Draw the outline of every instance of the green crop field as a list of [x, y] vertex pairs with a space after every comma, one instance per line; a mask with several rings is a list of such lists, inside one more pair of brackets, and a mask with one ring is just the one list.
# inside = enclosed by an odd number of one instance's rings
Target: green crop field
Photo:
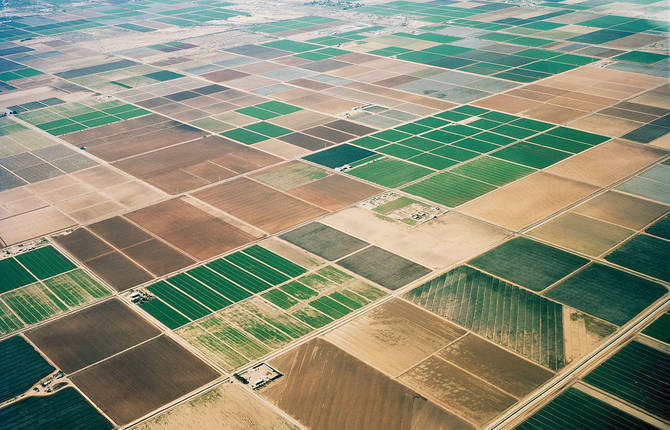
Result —
[[238, 302], [252, 295], [250, 292], [240, 287], [213, 271], [204, 266], [200, 266], [186, 272], [189, 275], [203, 283], [221, 294], [225, 297], [233, 302]]
[[227, 321], [218, 316], [213, 316], [202, 320], [199, 324], [206, 330], [213, 334], [219, 339], [224, 342], [249, 359], [255, 359], [267, 354], [270, 350], [267, 346], [258, 342], [255, 338], [250, 336], [239, 329], [234, 327]]
[[183, 291], [201, 303], [213, 310], [219, 310], [232, 304], [232, 302], [186, 274], [182, 273], [169, 278], [166, 281]]
[[115, 428], [112, 424], [90, 404], [86, 400], [78, 391], [71, 387], [67, 387], [49, 396], [33, 396], [0, 409], [0, 428], [19, 430], [27, 430], [35, 428], [34, 423], [39, 422], [39, 428], [46, 429], [86, 430], [90, 429], [103, 430]]
[[75, 268], [76, 266], [51, 246], [47, 246], [15, 256], [16, 259], [28, 269], [32, 273], [40, 279], [44, 279], [70, 270]]
[[8, 306], [27, 324], [31, 324], [42, 321], [67, 310], [68, 308], [48, 290], [38, 282], [9, 292], [3, 295], [3, 299]]
[[255, 245], [244, 250], [243, 252], [282, 272], [291, 277], [296, 277], [306, 272], [307, 270], [296, 264], [280, 256], [257, 245]]
[[8, 334], [24, 326], [20, 320], [7, 306], [4, 302], [0, 301], [0, 335]]
[[353, 292], [345, 289], [342, 290], [333, 292], [334, 293], [329, 294], [329, 297], [339, 302], [352, 309], [357, 309], [366, 305], [368, 302], [364, 297], [359, 296]]
[[293, 281], [278, 287], [283, 291], [300, 300], [306, 300], [314, 296], [318, 295], [318, 293], [310, 288], [297, 281]]
[[196, 301], [167, 283], [163, 281], [160, 281], [146, 288], [147, 290], [158, 297], [165, 302], [179, 311], [189, 318], [193, 320], [200, 318], [212, 312]]
[[23, 338], [19, 336], [14, 336], [0, 343], [0, 382], [0, 402], [4, 401], [23, 393], [44, 377], [53, 372], [56, 369], [50, 364]]
[[283, 309], [288, 309], [295, 305], [299, 303], [299, 302], [281, 290], [279, 289], [274, 289], [268, 291], [261, 294], [261, 298], [262, 297], [273, 304]]
[[667, 289], [660, 285], [601, 264], [596, 263], [589, 266], [551, 288], [544, 295], [565, 304], [618, 325], [622, 325], [641, 312], [659, 298], [667, 293]]
[[211, 269], [248, 290], [254, 293], [264, 291], [272, 287], [272, 285], [253, 275], [243, 270], [223, 259], [219, 259], [206, 264]]
[[624, 428], [634, 430], [651, 430], [655, 427], [628, 414], [617, 408], [588, 395], [574, 388], [569, 388], [543, 407], [524, 422], [515, 428], [519, 430], [562, 430], [568, 428], [578, 430], [586, 430], [616, 428]]
[[278, 348], [291, 341], [291, 338], [278, 329], [265, 322], [259, 318], [252, 315], [244, 311], [238, 307], [234, 307], [223, 311], [223, 316], [228, 320], [233, 322], [244, 330], [245, 332], [250, 334], [271, 348]]
[[644, 334], [666, 343], [670, 344], [670, 312], [667, 312], [659, 317], [659, 318], [643, 330]]
[[187, 318], [171, 308], [159, 299], [154, 299], [140, 305], [140, 307], [170, 329], [174, 329], [183, 325], [189, 322]]
[[530, 292], [466, 266], [460, 266], [408, 292], [405, 297], [410, 301], [517, 352], [527, 358], [555, 370], [561, 368], [565, 363], [563, 349], [562, 306]]
[[315, 328], [319, 328], [324, 326], [328, 324], [334, 320], [323, 313], [319, 312], [315, 309], [306, 306], [291, 313], [293, 316]]
[[247, 363], [249, 360], [229, 346], [216, 336], [204, 330], [198, 325], [192, 324], [179, 329], [176, 333], [187, 341], [206, 356], [212, 360], [227, 371], [231, 371]]
[[309, 305], [329, 316], [335, 319], [339, 319], [352, 311], [350, 309], [338, 302], [326, 296], [322, 296], [312, 301], [309, 304]]
[[36, 281], [36, 279], [13, 258], [7, 258], [0, 261], [0, 273], [2, 273], [3, 281], [0, 285], [0, 293], [3, 293]]
[[347, 285], [347, 288], [351, 289], [358, 295], [367, 299], [371, 301], [375, 301], [378, 299], [387, 295], [387, 293], [371, 285], [367, 284], [363, 282], [358, 282], [351, 284]]
[[403, 188], [404, 191], [450, 207], [455, 207], [495, 189], [493, 185], [448, 172], [445, 172]]
[[639, 234], [624, 243], [604, 258], [609, 261], [619, 265], [651, 276], [666, 281], [670, 282], [670, 265], [667, 258], [670, 254], [670, 241], [645, 234]]
[[250, 313], [279, 329], [294, 339], [296, 339], [312, 331], [310, 327], [291, 317], [285, 313], [268, 306], [260, 300], [251, 300], [253, 301], [243, 303], [242, 307]]
[[387, 158], [383, 158], [346, 172], [351, 175], [386, 187], [393, 188], [415, 180], [427, 175], [433, 171], [429, 169], [394, 159]]
[[225, 257], [226, 260], [234, 264], [255, 275], [273, 285], [277, 285], [290, 279], [289, 277], [246, 254], [241, 252], [236, 252]]
[[588, 263], [586, 259], [523, 237], [517, 237], [475, 258], [467, 263], [487, 272], [536, 291], [540, 291]]
[[585, 377], [584, 381], [628, 402], [667, 420], [670, 419], [670, 410], [667, 406], [670, 402], [670, 386], [667, 382], [670, 365], [670, 356], [666, 353], [638, 342], [632, 341], [595, 369]]
[[77, 269], [48, 279], [43, 282], [63, 303], [70, 307], [80, 306], [94, 301], [109, 295], [111, 293], [81, 269]]
[[491, 157], [486, 156], [466, 163], [450, 171], [465, 176], [497, 186], [501, 186], [525, 176], [535, 171], [534, 169], [511, 163]]

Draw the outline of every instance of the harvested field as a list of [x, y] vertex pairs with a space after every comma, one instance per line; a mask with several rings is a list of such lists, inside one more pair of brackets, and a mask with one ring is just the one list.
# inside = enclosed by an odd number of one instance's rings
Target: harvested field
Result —
[[[465, 333], [465, 331], [435, 316], [424, 310], [399, 299], [395, 299], [369, 311], [335, 330], [327, 333], [324, 338], [355, 357], [393, 376], [397, 377], [412, 365], [416, 364]], [[393, 350], [393, 354], [388, 354], [388, 350]]]
[[117, 299], [112, 299], [28, 331], [26, 335], [35, 344], [66, 373], [71, 373], [101, 360], [160, 334], [160, 331], [146, 321]]
[[400, 376], [399, 380], [421, 393], [425, 393], [436, 400], [447, 409], [465, 418], [482, 426], [516, 402], [515, 398], [476, 378], [444, 360], [434, 356], [427, 359]]
[[122, 217], [117, 216], [89, 225], [88, 228], [116, 247], [122, 249], [146, 240], [152, 238], [149, 234], [132, 224]]
[[155, 275], [160, 276], [170, 273], [195, 263], [195, 260], [191, 259], [168, 245], [157, 239], [152, 239], [145, 242], [124, 249], [124, 253], [136, 262]]
[[[541, 172], [537, 172], [499, 189], [495, 190], [480, 198], [465, 204], [460, 208], [463, 212], [489, 221], [510, 229], [520, 229], [534, 223], [583, 198], [597, 190], [595, 186], [567, 179]], [[508, 205], [509, 201], [515, 201], [516, 205]]]
[[339, 175], [332, 175], [324, 178], [296, 188], [288, 192], [292, 195], [307, 201], [330, 211], [338, 210], [372, 196], [381, 193], [382, 189]]
[[548, 290], [544, 295], [565, 304], [615, 324], [622, 325], [646, 308], [663, 295], [667, 293], [667, 289], [660, 285], [601, 264], [594, 263]]
[[437, 355], [441, 358], [454, 364], [483, 379], [517, 397], [522, 397], [538, 387], [552, 377], [553, 373], [547, 370], [474, 335], [469, 334], [440, 351]]
[[505, 238], [507, 234], [504, 230], [466, 216], [452, 212], [444, 214], [433, 220], [413, 226], [378, 216], [372, 211], [355, 207], [346, 209], [326, 217], [321, 221], [325, 224], [358, 237], [425, 266], [436, 269], [443, 268], [473, 256]]
[[99, 276], [117, 291], [123, 291], [127, 289], [150, 280], [153, 278], [150, 274], [119, 252], [113, 252], [103, 256], [87, 261], [86, 265]]
[[251, 175], [257, 181], [282, 191], [287, 191], [299, 187], [328, 176], [328, 173], [324, 170], [302, 162], [293, 161], [276, 167], [264, 170], [262, 172]]
[[252, 241], [255, 237], [220, 219], [188, 203], [182, 199], [172, 199], [126, 214], [125, 217], [138, 224], [189, 255], [199, 259], [206, 259]]
[[226, 183], [195, 193], [194, 196], [251, 224], [270, 233], [276, 233], [324, 214], [326, 211], [248, 179], [242, 178]]
[[670, 210], [669, 206], [638, 198], [614, 191], [608, 191], [576, 207], [573, 212], [623, 226], [632, 229], [640, 229]]
[[338, 261], [338, 264], [352, 271], [385, 287], [394, 290], [399, 288], [431, 272], [431, 270], [425, 267], [399, 256], [375, 246], [372, 246]]
[[102, 255], [112, 251], [112, 248], [99, 239], [85, 228], [80, 228], [66, 235], [56, 236], [55, 241], [69, 251], [69, 252], [82, 261], [85, 261]]
[[7, 246], [22, 242], [30, 239], [38, 237], [70, 227], [76, 224], [73, 220], [54, 207], [50, 206], [0, 220], [0, 239], [1, 243]]
[[299, 246], [310, 252], [332, 261], [356, 251], [366, 246], [366, 242], [318, 222], [314, 222], [307, 225], [283, 234], [281, 238], [289, 242]]
[[159, 415], [136, 427], [137, 430], [215, 430], [219, 429], [242, 430], [253, 428], [259, 429], [288, 430], [298, 428], [261, 401], [238, 384], [225, 383], [221, 385]]
[[[167, 403], [217, 378], [218, 373], [166, 336], [162, 336], [93, 366], [87, 368], [71, 376], [74, 383], [96, 404], [119, 425], [126, 424]], [[133, 378], [127, 377], [128, 369], [133, 369]]]
[[470, 424], [438, 407], [415, 392], [321, 339], [315, 339], [272, 360], [270, 364], [285, 375], [262, 390], [262, 395], [309, 427], [323, 429], [362, 428], [369, 429], [466, 429], [474, 427]]

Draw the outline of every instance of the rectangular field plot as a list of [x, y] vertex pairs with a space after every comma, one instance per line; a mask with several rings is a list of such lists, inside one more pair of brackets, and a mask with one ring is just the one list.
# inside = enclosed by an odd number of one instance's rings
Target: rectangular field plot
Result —
[[667, 373], [670, 366], [670, 355], [661, 351], [638, 342], [632, 341], [582, 379], [586, 382], [666, 420], [670, 419], [670, 412], [667, 407], [670, 401], [670, 388], [667, 383]]
[[[119, 425], [126, 424], [165, 404], [178, 398], [219, 377], [220, 374], [172, 340], [165, 336], [162, 336], [85, 369], [72, 376], [73, 382], [97, 405]], [[128, 369], [134, 369], [134, 378], [123, 378], [117, 377]], [[180, 375], [176, 378], [166, 378], [165, 375]]]
[[254, 246], [244, 249], [243, 252], [272, 267], [282, 272], [291, 277], [296, 277], [306, 272], [306, 269], [258, 245], [254, 245]]
[[2, 368], [2, 372], [0, 372], [0, 403], [24, 393], [40, 380], [56, 370], [53, 366], [46, 361], [34, 347], [23, 338], [17, 335], [0, 342], [0, 368]]
[[387, 158], [383, 158], [363, 165], [347, 172], [348, 174], [386, 187], [393, 188], [397, 187], [409, 182], [416, 180], [433, 172], [433, 170], [394, 159]]
[[0, 294], [31, 283], [36, 281], [36, 278], [33, 276], [14, 259], [12, 258], [6, 258], [0, 261], [0, 272], [3, 276], [3, 281], [0, 287]]
[[183, 325], [189, 322], [189, 319], [172, 308], [165, 303], [158, 299], [153, 299], [140, 305], [141, 308], [166, 326], [170, 329], [174, 329]]
[[205, 316], [212, 312], [212, 311], [171, 285], [163, 281], [160, 281], [146, 288], [147, 290], [158, 297], [163, 301], [179, 311], [190, 319], [194, 320]]
[[190, 276], [216, 291], [232, 302], [237, 302], [246, 298], [252, 295], [252, 293], [240, 287], [204, 265], [190, 270], [186, 273]]
[[204, 355], [226, 371], [231, 371], [249, 362], [249, 359], [243, 356], [225, 343], [218, 337], [204, 330], [198, 325], [189, 325], [176, 331], [177, 334], [183, 338]]
[[23, 327], [23, 323], [21, 321], [16, 315], [5, 303], [0, 300], [0, 335], [8, 334]]
[[429, 178], [425, 180], [402, 189], [407, 192], [450, 207], [458, 206], [464, 203], [495, 189], [493, 185], [448, 172], [446, 172]]
[[233, 303], [232, 302], [195, 279], [183, 273], [167, 278], [166, 281], [214, 311], [219, 310]]
[[26, 333], [27, 337], [45, 353], [60, 369], [67, 373], [76, 371], [160, 334], [157, 328], [149, 324], [141, 317], [117, 299], [111, 299], [58, 319], [30, 330]]
[[257, 276], [267, 282], [273, 285], [278, 285], [290, 279], [290, 277], [274, 269], [242, 252], [236, 252], [225, 257], [226, 260]]
[[272, 285], [231, 263], [224, 259], [219, 259], [206, 264], [211, 269], [230, 280], [243, 287], [247, 290], [253, 293], [264, 291], [272, 287]]
[[282, 235], [281, 238], [306, 250], [317, 255], [332, 261], [358, 250], [368, 245], [366, 242], [333, 228], [317, 222], [303, 226]]
[[475, 258], [467, 263], [487, 272], [521, 285], [535, 291], [540, 291], [579, 268], [588, 263], [588, 260], [573, 254], [521, 237], [517, 237]]
[[601, 264], [594, 263], [548, 290], [544, 295], [550, 298], [620, 326], [624, 324], [659, 298], [667, 293], [667, 289], [660, 285]]
[[91, 405], [78, 391], [71, 387], [66, 387], [49, 396], [32, 396], [1, 409], [0, 410], [0, 427], [9, 429], [22, 430], [28, 430], [34, 427], [34, 423], [39, 422], [42, 429], [54, 429], [65, 428], [75, 430], [99, 429], [104, 430], [111, 429], [115, 426], [110, 422]]
[[5, 303], [18, 315], [21, 320], [27, 324], [32, 324], [42, 321], [67, 310], [67, 306], [60, 301], [55, 295], [39, 283], [35, 283], [4, 294], [2, 297]]
[[28, 269], [33, 274], [40, 279], [44, 279], [67, 271], [75, 268], [76, 266], [51, 246], [46, 246], [29, 252], [17, 255], [16, 259]]
[[460, 266], [408, 292], [404, 297], [408, 300], [475, 332], [486, 338], [509, 348], [529, 359], [553, 370], [559, 369], [565, 365], [563, 329], [563, 311], [562, 306], [515, 286], [466, 266]]
[[394, 290], [399, 288], [431, 272], [431, 270], [425, 267], [375, 246], [372, 246], [337, 262], [338, 264], [352, 271], [385, 287]]
[[635, 430], [651, 430], [655, 427], [608, 404], [586, 394], [575, 388], [569, 388], [538, 411], [516, 428], [522, 430], [532, 430], [536, 429], [559, 430], [569, 428], [583, 430], [611, 428], [613, 426]]
[[80, 306], [97, 300], [109, 295], [110, 293], [106, 288], [92, 278], [81, 269], [77, 269], [45, 280], [44, 283], [63, 303], [70, 307]]
[[654, 338], [663, 342], [670, 344], [670, 312], [666, 312], [666, 313], [662, 315], [651, 324], [644, 329], [642, 333], [646, 335]]
[[605, 257], [605, 259], [616, 264], [665, 281], [670, 281], [670, 264], [668, 264], [668, 255], [670, 255], [670, 241], [662, 239], [646, 234], [639, 234], [624, 243]]

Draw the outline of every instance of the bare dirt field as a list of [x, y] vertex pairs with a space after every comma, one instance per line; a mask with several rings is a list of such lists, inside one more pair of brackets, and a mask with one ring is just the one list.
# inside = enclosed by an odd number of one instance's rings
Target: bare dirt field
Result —
[[642, 168], [651, 164], [666, 155], [668, 151], [615, 140], [595, 147], [569, 158], [546, 169], [546, 172], [570, 179], [600, 186], [605, 186], [630, 175]]
[[640, 229], [669, 211], [670, 207], [662, 204], [638, 198], [614, 191], [608, 191], [585, 202], [573, 209], [573, 212], [592, 217], [633, 229]]
[[0, 220], [0, 243], [4, 246], [15, 244], [73, 226], [77, 223], [54, 207], [46, 207], [36, 210]]
[[142, 242], [151, 238], [151, 235], [140, 229], [120, 216], [117, 216], [89, 225], [88, 228], [113, 245], [121, 249]]
[[409, 429], [413, 430], [434, 429], [471, 429], [473, 426], [442, 409], [413, 391], [346, 353], [322, 339], [315, 339], [271, 361], [270, 364], [285, 375], [262, 390], [262, 394], [308, 427], [322, 429]]
[[326, 213], [326, 211], [253, 181], [244, 177], [230, 182], [226, 183], [195, 193], [194, 196], [249, 223], [270, 233], [275, 233], [309, 220]]
[[309, 270], [322, 265], [325, 261], [298, 247], [288, 243], [276, 237], [272, 237], [259, 243], [259, 245], [293, 262]]
[[117, 299], [112, 299], [28, 331], [26, 335], [35, 344], [66, 373], [70, 373], [117, 353], [159, 334], [159, 330], [148, 323], [142, 318]]
[[80, 228], [66, 235], [56, 236], [55, 241], [66, 249], [81, 261], [89, 260], [112, 251], [113, 249], [95, 236], [91, 232], [84, 228]]
[[438, 357], [432, 356], [411, 369], [398, 379], [421, 393], [425, 393], [436, 399], [443, 406], [449, 410], [481, 426], [489, 421], [515, 403], [516, 399], [480, 380]]
[[434, 315], [402, 300], [394, 299], [370, 311], [325, 335], [325, 339], [361, 360], [395, 377], [462, 335], [465, 331]]
[[145, 228], [191, 256], [200, 259], [206, 259], [252, 241], [257, 238], [233, 226], [218, 218], [195, 207], [181, 199], [173, 199], [135, 211], [124, 216]]
[[116, 251], [85, 262], [88, 267], [117, 291], [122, 291], [147, 281], [153, 278], [150, 274], [122, 254]]
[[537, 172], [467, 203], [459, 207], [463, 212], [511, 229], [517, 230], [536, 222], [585, 197], [597, 190], [596, 186], [567, 179], [541, 172]]
[[378, 217], [374, 212], [357, 207], [353, 207], [325, 217], [322, 222], [382, 247], [425, 266], [437, 269], [449, 266], [478, 254], [504, 239], [507, 235], [504, 230], [456, 213], [448, 213], [430, 221], [412, 227], [400, 222]]
[[289, 194], [307, 201], [330, 211], [335, 211], [382, 192], [382, 189], [339, 175], [332, 175], [292, 189]]
[[226, 429], [235, 430], [264, 429], [281, 430], [298, 429], [296, 427], [238, 384], [224, 383], [218, 387], [161, 414], [134, 428], [138, 430], [211, 430]]
[[130, 422], [163, 405], [180, 397], [213, 380], [221, 375], [167, 336], [162, 336], [87, 368], [71, 376], [71, 380], [97, 405], [118, 424], [122, 425]]
[[152, 239], [150, 240], [124, 249], [124, 253], [136, 262], [155, 275], [160, 276], [167, 274], [192, 264], [196, 261], [191, 259], [158, 239]]
[[491, 342], [485, 340], [472, 334], [468, 334], [439, 352], [438, 356], [478, 376], [518, 397], [524, 396], [553, 376], [553, 373], [548, 370], [503, 349]]
[[592, 351], [616, 330], [615, 326], [586, 314], [568, 306], [563, 306], [564, 350], [565, 362], [569, 363], [584, 356], [586, 354]]

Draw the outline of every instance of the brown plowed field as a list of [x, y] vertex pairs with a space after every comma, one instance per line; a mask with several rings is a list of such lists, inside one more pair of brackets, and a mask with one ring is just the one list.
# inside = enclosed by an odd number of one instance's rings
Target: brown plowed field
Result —
[[480, 377], [514, 395], [522, 397], [552, 377], [553, 373], [546, 369], [530, 362], [472, 334], [469, 334], [438, 353], [437, 355]]
[[332, 175], [291, 190], [289, 194], [295, 196], [331, 211], [338, 210], [384, 191], [382, 189], [339, 175]]
[[70, 373], [92, 364], [137, 344], [160, 334], [159, 330], [148, 323], [137, 314], [117, 299], [112, 299], [28, 331], [26, 335], [35, 344], [66, 373]]
[[466, 331], [424, 310], [402, 300], [394, 299], [364, 314], [350, 322], [325, 335], [324, 338], [356, 357], [395, 377], [462, 335]]
[[157, 239], [150, 240], [124, 249], [124, 253], [136, 262], [155, 275], [160, 276], [180, 269], [192, 264], [196, 261], [188, 257], [166, 244]]
[[276, 233], [324, 214], [326, 211], [246, 178], [241, 178], [195, 193], [196, 197], [249, 223], [270, 233]]
[[[233, 142], [220, 137], [209, 136], [189, 142], [120, 161], [114, 164], [119, 168], [158, 187], [165, 191], [173, 194], [186, 191], [210, 183], [225, 179], [239, 173], [250, 171], [282, 161], [280, 158], [265, 153]], [[208, 161], [214, 163], [206, 173], [207, 178], [197, 175], [201, 165]], [[214, 171], [218, 165], [218, 171]]]
[[123, 248], [142, 242], [151, 238], [149, 234], [137, 227], [120, 216], [117, 216], [89, 225], [88, 228], [116, 247]]
[[74, 374], [71, 379], [88, 397], [119, 425], [126, 424], [169, 402], [178, 398], [219, 377], [220, 374], [165, 335], [148, 342]]
[[200, 259], [206, 259], [255, 240], [255, 237], [179, 199], [172, 199], [136, 211], [125, 215], [125, 216], [193, 257]]
[[88, 267], [117, 291], [122, 291], [147, 281], [153, 278], [151, 275], [122, 254], [116, 251], [85, 262]]
[[157, 114], [148, 115], [123, 121], [97, 127], [87, 129], [77, 132], [65, 135], [63, 139], [75, 145], [83, 144], [87, 144], [98, 139], [102, 139], [130, 132], [139, 134], [148, 128], [161, 128], [160, 124], [172, 121], [168, 118]]
[[85, 228], [80, 228], [67, 235], [62, 235], [55, 238], [56, 242], [68, 250], [72, 254], [80, 260], [83, 261], [89, 260], [112, 251], [112, 248], [96, 237]]
[[321, 430], [336, 429], [381, 429], [385, 430], [404, 429], [418, 430], [431, 429], [473, 429], [470, 424], [440, 408], [413, 391], [346, 353], [333, 345], [321, 339], [314, 339], [271, 361], [271, 365], [285, 375], [270, 384], [261, 393], [308, 427]]
[[419, 392], [427, 394], [438, 401], [446, 408], [482, 426], [501, 413], [516, 402], [516, 399], [510, 396], [439, 358], [432, 356], [410, 370], [398, 379], [402, 381]]

